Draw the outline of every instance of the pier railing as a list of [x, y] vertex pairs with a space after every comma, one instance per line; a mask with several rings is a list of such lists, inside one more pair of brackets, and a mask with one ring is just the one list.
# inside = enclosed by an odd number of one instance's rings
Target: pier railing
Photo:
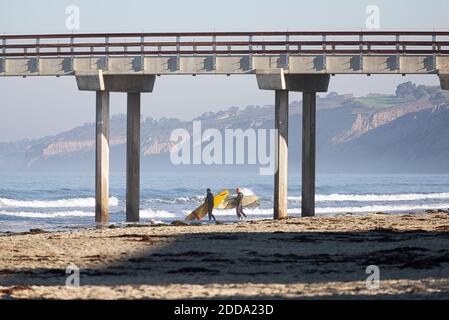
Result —
[[110, 33], [64, 34], [10, 35], [0, 35], [0, 57], [26, 57], [83, 56], [106, 55], [116, 56], [129, 55], [195, 55], [208, 54], [231, 55], [300, 54], [333, 54], [337, 55], [356, 54], [449, 54], [449, 31], [357, 31], [297, 31], [281, 32], [194, 32], [172, 33]]

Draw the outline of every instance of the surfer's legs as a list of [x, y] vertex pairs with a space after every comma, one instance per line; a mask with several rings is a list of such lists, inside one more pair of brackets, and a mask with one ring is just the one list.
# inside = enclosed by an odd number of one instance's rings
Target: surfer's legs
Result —
[[246, 219], [246, 214], [244, 213], [243, 212], [241, 207], [238, 207], [236, 211], [237, 215], [239, 219], [243, 219], [244, 216]]
[[212, 220], [212, 218], [215, 222], [216, 220], [216, 219], [212, 212], [213, 212], [213, 210], [209, 210], [208, 213], [209, 220]]

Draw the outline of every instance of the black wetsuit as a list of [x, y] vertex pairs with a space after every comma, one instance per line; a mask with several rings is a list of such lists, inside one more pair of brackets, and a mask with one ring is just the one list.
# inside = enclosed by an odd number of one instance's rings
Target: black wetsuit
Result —
[[237, 201], [236, 212], [238, 217], [241, 218], [242, 218], [242, 216], [246, 218], [246, 214], [242, 211], [243, 209], [243, 193], [239, 192], [237, 195]]
[[205, 202], [207, 205], [209, 221], [210, 220], [214, 219], [212, 220], [216, 221], [215, 217], [212, 212], [213, 212], [214, 204], [214, 195], [210, 192], [208, 192], [206, 197]]

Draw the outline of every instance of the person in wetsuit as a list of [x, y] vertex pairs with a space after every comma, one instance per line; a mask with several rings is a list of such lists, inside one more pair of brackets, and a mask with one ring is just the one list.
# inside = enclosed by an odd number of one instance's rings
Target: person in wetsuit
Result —
[[247, 217], [245, 213], [241, 210], [243, 210], [243, 193], [239, 191], [241, 190], [238, 188], [236, 189], [237, 195], [237, 201], [236, 212], [239, 219], [242, 219]]
[[216, 221], [216, 219], [214, 215], [213, 216], [214, 202], [214, 196], [212, 193], [210, 188], [207, 189], [207, 194], [205, 200], [206, 205], [207, 203], [208, 214], [209, 220], [213, 220]]

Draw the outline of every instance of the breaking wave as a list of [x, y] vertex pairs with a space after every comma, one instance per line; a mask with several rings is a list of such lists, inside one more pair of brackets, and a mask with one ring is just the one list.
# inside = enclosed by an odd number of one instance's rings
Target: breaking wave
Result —
[[445, 209], [449, 209], [449, 203], [437, 203], [435, 204], [428, 204], [416, 205], [412, 204], [408, 205], [407, 204], [401, 205], [375, 205], [356, 207], [328, 207], [316, 208], [316, 213], [345, 213], [349, 212], [354, 213], [359, 213], [382, 212], [396, 212], [415, 211], [424, 210], [431, 209], [429, 210]]
[[245, 195], [255, 195], [255, 194], [251, 189], [247, 188], [240, 188], [240, 192], [241, 192]]
[[[360, 195], [352, 194], [336, 194], [324, 195], [320, 194], [316, 195], [316, 202], [335, 201], [345, 201], [364, 202], [387, 201], [391, 202], [394, 201], [403, 201], [426, 200], [449, 199], [449, 192], [445, 192], [441, 193], [415, 193], [393, 194], [364, 194]], [[296, 201], [300, 201], [302, 197], [294, 197], [290, 196], [287, 200]]]
[[[150, 203], [171, 204], [178, 204], [193, 203], [197, 203], [199, 204], [203, 202], [205, 198], [205, 194], [203, 195], [196, 195], [188, 197], [179, 197], [171, 199], [163, 198], [154, 198], [144, 199], [145, 202]], [[248, 196], [251, 195], [255, 195], [253, 191], [251, 189], [245, 188], [240, 188], [240, 190], [243, 194]], [[234, 190], [228, 189], [231, 195], [234, 193]]]
[[[449, 203], [435, 203], [437, 204], [407, 205], [372, 205], [356, 207], [316, 207], [316, 214], [356, 213], [392, 212], [403, 212], [420, 211], [429, 209], [433, 210], [449, 208]], [[18, 212], [1, 210], [0, 216], [13, 216], [27, 218], [54, 218], [77, 217], [94, 217], [96, 213], [85, 211], [75, 211], [45, 212], [34, 212], [22, 211]], [[141, 209], [140, 212], [140, 217], [144, 219], [184, 219], [186, 215], [191, 211], [184, 210], [178, 213], [174, 213], [163, 210]], [[270, 216], [274, 213], [272, 208], [248, 208], [243, 210], [248, 216], [248, 218], [256, 218], [266, 216]], [[219, 217], [236, 217], [235, 209], [216, 209], [213, 214]], [[301, 208], [288, 208], [288, 214], [300, 214]]]
[[[95, 207], [95, 198], [90, 197], [88, 198], [76, 198], [53, 200], [17, 200], [5, 198], [0, 198], [0, 208], [70, 208]], [[109, 200], [109, 206], [118, 206], [119, 202], [118, 198], [112, 196]]]
[[184, 197], [180, 197], [172, 199], [154, 198], [147, 199], [143, 200], [148, 203], [152, 203], [171, 204], [181, 204], [194, 202], [195, 203], [200, 203], [204, 201], [204, 196], [202, 196], [196, 195], [198, 196]]
[[[316, 213], [326, 213], [330, 214], [337, 213], [363, 213], [386, 212], [398, 212], [417, 211], [431, 209], [429, 210], [445, 209], [449, 209], [449, 203], [436, 203], [438, 204], [408, 205], [374, 205], [355, 207], [354, 206], [348, 207], [319, 207], [315, 209]], [[243, 210], [249, 217], [254, 216], [267, 216], [273, 214], [273, 209], [269, 208], [252, 208]], [[235, 209], [218, 209], [213, 211], [215, 216], [236, 216]], [[297, 214], [301, 213], [301, 208], [288, 208], [288, 214]], [[185, 211], [183, 212], [187, 214], [189, 212]]]
[[44, 212], [18, 212], [0, 211], [0, 215], [7, 216], [12, 216], [28, 218], [53, 218], [76, 217], [91, 217], [95, 216], [95, 212], [75, 211], [50, 212], [42, 213]]
[[177, 216], [173, 213], [163, 210], [158, 210], [154, 211], [151, 209], [143, 209], [145, 210], [140, 210], [140, 217], [143, 218], [149, 219], [160, 218], [158, 219], [163, 218], [167, 219], [170, 218], [176, 218]]

